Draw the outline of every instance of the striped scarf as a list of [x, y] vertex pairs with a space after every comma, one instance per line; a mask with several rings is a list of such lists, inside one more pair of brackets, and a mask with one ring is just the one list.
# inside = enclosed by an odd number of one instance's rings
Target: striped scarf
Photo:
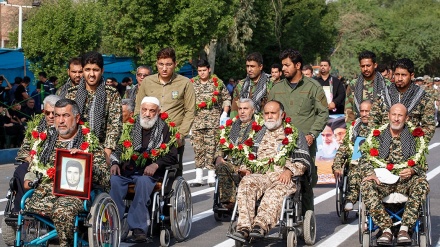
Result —
[[[55, 149], [55, 146], [58, 139], [59, 134], [58, 133], [54, 127], [49, 127], [47, 131], [47, 138], [44, 142], [42, 148], [41, 154], [39, 155], [41, 163], [46, 165], [47, 164], [51, 162], [50, 157], [51, 159], [52, 153]], [[78, 148], [80, 147], [84, 140], [84, 136], [82, 132], [83, 131], [78, 131], [78, 129], [81, 130], [81, 126], [79, 124], [77, 127], [77, 133], [73, 139], [69, 141], [69, 143], [67, 147], [67, 149]]]
[[425, 94], [426, 93], [422, 88], [418, 86], [413, 83], [411, 83], [409, 87], [406, 92], [405, 92], [401, 95], [394, 84], [391, 84], [385, 92], [383, 98], [388, 110], [388, 112], [391, 107], [391, 106], [397, 103], [401, 103], [407, 108], [408, 112], [408, 114], [411, 113], [414, 108], [420, 101]]
[[[416, 144], [415, 140], [407, 126], [406, 124], [400, 135], [400, 140], [402, 149], [403, 159], [401, 160], [407, 160], [416, 153]], [[390, 153], [390, 147], [392, 143], [392, 137], [391, 133], [390, 128], [386, 128], [381, 134], [379, 137], [380, 144], [379, 149], [379, 157], [385, 160], [387, 159]], [[396, 163], [401, 162], [397, 160], [393, 160], [389, 162]]]
[[[354, 97], [355, 109], [357, 114], [360, 114], [360, 105], [363, 101], [364, 82], [364, 78], [362, 74], [360, 74], [355, 85], [354, 92]], [[373, 101], [386, 90], [385, 78], [380, 73], [376, 71], [376, 72], [373, 83], [373, 98], [369, 100]]]
[[[262, 99], [266, 96], [267, 92], [267, 84], [269, 80], [267, 76], [263, 71], [256, 85], [256, 87], [255, 91], [252, 95], [252, 100], [258, 113], [261, 109], [261, 103]], [[248, 75], [245, 80], [242, 88], [240, 92], [240, 98], [249, 98], [251, 92], [251, 88], [252, 82]]]
[[160, 146], [163, 142], [163, 131], [166, 125], [166, 124], [159, 116], [156, 121], [156, 122], [151, 129], [150, 128], [151, 132], [150, 139], [148, 145], [145, 150], [143, 150], [142, 145], [142, 139], [143, 135], [142, 132], [143, 128], [140, 124], [140, 114], [133, 127], [132, 134], [131, 132], [131, 137], [133, 141], [133, 146], [135, 151], [140, 152], [146, 151], [149, 152], [153, 149], [157, 148], [161, 147]]

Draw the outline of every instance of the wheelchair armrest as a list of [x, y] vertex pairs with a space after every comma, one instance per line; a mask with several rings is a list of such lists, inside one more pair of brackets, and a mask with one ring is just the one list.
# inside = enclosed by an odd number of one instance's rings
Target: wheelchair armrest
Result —
[[31, 189], [25, 193], [21, 199], [20, 203], [20, 207], [22, 211], [23, 209], [24, 211], [25, 205], [26, 200], [32, 196], [34, 192], [34, 189]]

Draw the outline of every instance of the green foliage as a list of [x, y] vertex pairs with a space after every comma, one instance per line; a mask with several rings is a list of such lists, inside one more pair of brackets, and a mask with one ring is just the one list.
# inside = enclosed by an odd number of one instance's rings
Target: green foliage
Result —
[[43, 5], [39, 8], [34, 10], [34, 12], [24, 24], [23, 29], [23, 48], [26, 58], [31, 61], [31, 70], [35, 73], [44, 70], [50, 75], [57, 75], [62, 82], [67, 76], [66, 71], [66, 63], [72, 57], [77, 56], [88, 51], [99, 48], [101, 41], [102, 22], [101, 13], [101, 5], [91, 1], [83, 1], [73, 2], [69, 0], [62, 0], [45, 1]]

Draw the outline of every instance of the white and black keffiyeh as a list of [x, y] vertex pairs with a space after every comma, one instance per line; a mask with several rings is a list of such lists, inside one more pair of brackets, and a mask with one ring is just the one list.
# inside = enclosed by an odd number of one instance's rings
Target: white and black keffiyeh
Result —
[[67, 96], [68, 90], [71, 86], [72, 87], [73, 84], [70, 78], [68, 78], [68, 79], [64, 85], [59, 89], [59, 95], [61, 98], [65, 98], [66, 94]]
[[[403, 157], [404, 160], [407, 160], [416, 153], [416, 142], [410, 131], [406, 124], [401, 132], [400, 139]], [[390, 128], [387, 128], [380, 134], [379, 139], [380, 143], [379, 150], [379, 157], [385, 160], [387, 159], [390, 153], [390, 149], [392, 142], [392, 137], [391, 133]], [[389, 161], [393, 163], [397, 163], [400, 161], [394, 160]]]
[[103, 142], [105, 138], [104, 132], [105, 110], [106, 101], [106, 96], [105, 83], [103, 77], [100, 81], [93, 98], [89, 105], [90, 107], [89, 111], [88, 116], [84, 116], [85, 112], [86, 105], [86, 101], [88, 97], [88, 93], [86, 89], [86, 83], [83, 77], [79, 84], [75, 100], [79, 107], [82, 119], [90, 123], [89, 124], [90, 128], [99, 139], [100, 142]]
[[[242, 137], [247, 137], [252, 127], [251, 123], [253, 122], [253, 117], [252, 119], [246, 127], [246, 128], [243, 134], [240, 136], [241, 128], [242, 121], [239, 119], [236, 120], [232, 125], [231, 130], [229, 136], [230, 141], [236, 146], [236, 145], [241, 144], [247, 139]], [[240, 137], [241, 137], [241, 141], [240, 138]]]
[[[361, 73], [358, 77], [354, 90], [354, 97], [355, 109], [358, 115], [360, 112], [360, 105], [363, 101], [364, 80], [364, 78], [362, 74]], [[376, 71], [376, 72], [373, 83], [373, 102], [379, 95], [383, 94], [383, 92], [386, 88], [385, 79], [381, 74], [381, 73]]]
[[140, 116], [138, 116], [138, 118], [135, 122], [131, 135], [133, 142], [133, 146], [135, 151], [139, 152], [143, 152], [144, 151], [150, 152], [152, 149], [159, 148], [162, 143], [163, 143], [163, 131], [166, 124], [163, 120], [159, 117], [156, 122], [151, 129], [151, 133], [149, 142], [147, 147], [146, 150], [142, 150], [142, 127], [140, 124]]
[[412, 82], [406, 92], [403, 93], [402, 96], [395, 86], [395, 84], [391, 84], [388, 88], [388, 90], [385, 90], [384, 96], [383, 98], [388, 110], [390, 109], [392, 105], [399, 103], [403, 104], [407, 109], [410, 114], [414, 108], [420, 101], [425, 94], [426, 93], [422, 88], [418, 86], [413, 83]]
[[136, 101], [136, 97], [139, 85], [138, 83], [137, 85], [133, 86], [127, 93], [127, 98], [132, 99], [134, 101]]
[[354, 143], [357, 137], [359, 136], [360, 130], [362, 126], [362, 124], [363, 124], [361, 119], [359, 118], [358, 117], [355, 121], [355, 123], [353, 127], [352, 134], [351, 138], [350, 136], [349, 138], [350, 138], [352, 143]]
[[[252, 100], [255, 106], [257, 112], [259, 112], [261, 107], [261, 103], [262, 99], [266, 96], [267, 92], [267, 83], [269, 79], [265, 73], [261, 73], [261, 75], [256, 85], [256, 87], [255, 91], [252, 95]], [[240, 92], [240, 98], [249, 98], [251, 89], [251, 83], [253, 83], [251, 79], [247, 76], [243, 84], [243, 86]]]
[[[52, 160], [50, 160], [52, 152], [54, 151], [56, 143], [58, 139], [58, 133], [54, 127], [49, 127], [47, 131], [47, 138], [44, 142], [42, 148], [41, 154], [38, 156], [41, 157], [39, 161], [43, 164], [47, 164]], [[80, 146], [84, 141], [84, 136], [82, 132], [83, 131], [77, 131], [77, 132], [75, 136], [71, 141], [70, 139], [67, 149], [77, 148], [81, 147]], [[81, 128], [78, 124], [79, 129]]]

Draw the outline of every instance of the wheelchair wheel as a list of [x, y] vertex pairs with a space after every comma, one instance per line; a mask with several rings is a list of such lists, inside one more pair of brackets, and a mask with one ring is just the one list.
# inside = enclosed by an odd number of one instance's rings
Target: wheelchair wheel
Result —
[[341, 217], [341, 213], [343, 209], [341, 205], [343, 204], [342, 197], [343, 192], [342, 191], [342, 179], [337, 179], [336, 182], [336, 212], [338, 217]]
[[293, 231], [289, 231], [287, 237], [287, 247], [296, 247], [297, 245], [297, 238], [295, 230], [291, 230]]
[[170, 208], [170, 216], [171, 228], [173, 235], [177, 241], [182, 241], [186, 239], [189, 235], [191, 229], [193, 212], [192, 205], [190, 188], [188, 184], [182, 177], [177, 177], [172, 186], [173, 190], [173, 194], [170, 200], [171, 207]]
[[370, 245], [370, 234], [368, 233], [363, 233], [362, 236], [362, 247], [369, 247]]
[[121, 225], [117, 207], [111, 198], [107, 193], [100, 193], [93, 202], [88, 219], [89, 219], [89, 225], [91, 225], [88, 230], [89, 245], [90, 247], [113, 246], [119, 246], [121, 239], [120, 231]]
[[170, 243], [170, 233], [168, 229], [162, 229], [160, 233], [160, 241], [161, 247], [168, 247]]
[[428, 195], [427, 197], [422, 207], [423, 207], [423, 216], [421, 220], [422, 225], [421, 226], [421, 230], [422, 234], [419, 235], [419, 246], [429, 246], [432, 244], [431, 239], [431, 228], [430, 209], [430, 199]]
[[15, 246], [16, 232], [16, 228], [7, 224], [5, 220], [3, 218], [1, 227], [3, 240], [6, 245], [9, 246]]
[[[367, 217], [365, 211], [365, 204], [360, 200], [359, 199], [358, 224], [359, 243], [362, 244], [363, 244], [363, 233], [367, 230], [365, 229], [367, 222]], [[369, 235], [368, 238], [369, 240]]]
[[304, 223], [303, 228], [304, 234], [304, 238], [306, 245], [314, 245], [316, 238], [316, 219], [313, 211], [311, 210], [307, 210], [304, 219]]

